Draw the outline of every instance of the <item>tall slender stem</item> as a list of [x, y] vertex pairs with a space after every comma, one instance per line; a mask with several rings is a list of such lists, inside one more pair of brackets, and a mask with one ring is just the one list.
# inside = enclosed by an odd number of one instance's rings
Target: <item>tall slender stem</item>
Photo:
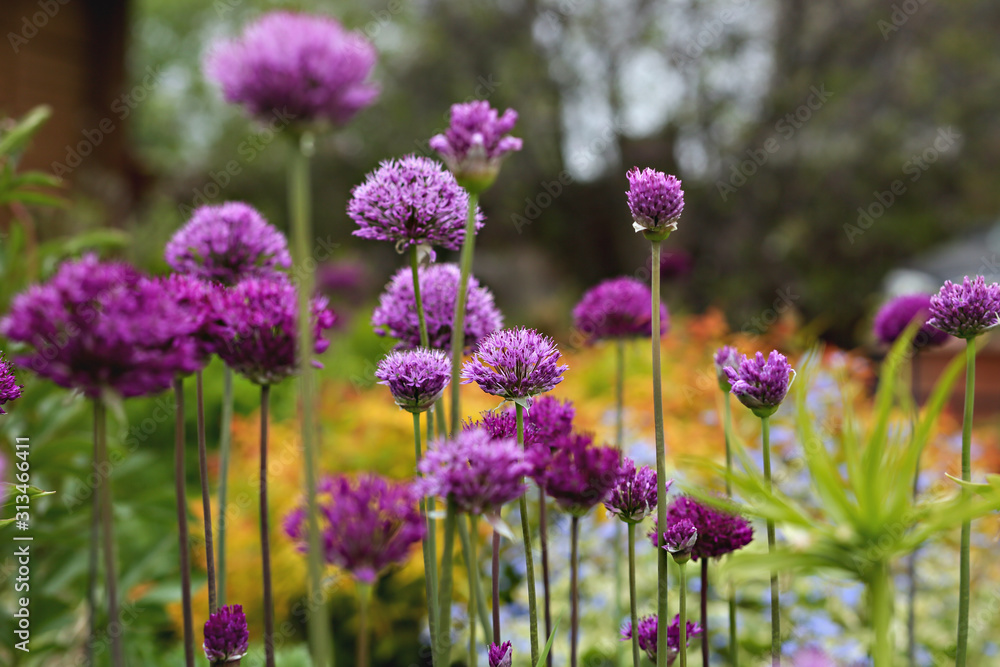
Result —
[[[734, 585], [729, 581], [728, 586], [728, 609], [730, 662], [733, 667], [739, 667], [739, 648], [737, 632], [737, 611]], [[732, 430], [732, 413], [730, 396], [728, 392], [723, 392], [724, 413], [723, 418], [727, 475], [726, 480], [726, 492], [727, 498], [732, 498], [731, 482], [732, 468], [731, 434]]]
[[465, 340], [464, 331], [468, 286], [474, 255], [476, 232], [475, 226], [478, 203], [478, 194], [469, 193], [468, 212], [463, 244], [460, 257], [460, 276], [451, 339], [452, 365], [451, 394], [451, 434], [458, 431], [461, 419], [459, 377]]
[[[314, 287], [313, 265], [310, 247], [312, 238], [309, 158], [314, 150], [314, 138], [310, 132], [302, 132], [297, 138], [298, 142], [291, 154], [289, 173], [289, 193], [292, 235], [298, 281], [298, 308], [297, 312], [299, 377], [301, 404], [301, 437], [303, 449], [303, 469], [306, 485], [308, 524], [308, 567], [310, 600], [322, 600], [322, 567], [317, 502], [317, 484], [316, 473], [318, 466], [314, 442], [315, 428], [312, 353], [314, 346], [310, 312], [310, 301]], [[314, 667], [325, 667], [331, 652], [328, 641], [330, 635], [325, 604], [321, 602], [310, 609], [308, 625], [311, 652]]]
[[[469, 585], [474, 588], [474, 597], [470, 597], [470, 601], [475, 601], [475, 606], [470, 608], [470, 612], [474, 612], [475, 615], [470, 614], [470, 623], [477, 616], [485, 637], [489, 637], [492, 633], [490, 620], [479, 578], [477, 572], [477, 576], [469, 579]], [[469, 524], [462, 518], [457, 523], [457, 531], [460, 539], [463, 556], [467, 563], [471, 559], [475, 563], [472, 541], [470, 537], [471, 514]]]
[[108, 623], [107, 632], [111, 641], [111, 660], [113, 667], [124, 667], [125, 663], [119, 614], [114, 533], [113, 526], [111, 478], [111, 467], [108, 456], [106, 436], [106, 407], [101, 399], [94, 399], [94, 410], [95, 463], [97, 480], [97, 491], [100, 501], [100, 516], [108, 611]]
[[[668, 553], [663, 547], [663, 532], [667, 526], [666, 511], [666, 478], [664, 426], [662, 396], [661, 361], [661, 326], [660, 303], [661, 282], [660, 277], [661, 241], [651, 240], [652, 255], [651, 260], [652, 356], [654, 427], [658, 496], [661, 499], [657, 507], [658, 542], [657, 555], [657, 612], [659, 620], [657, 632], [657, 646], [667, 646], [668, 593]], [[657, 667], [667, 667], [667, 650], [657, 651]]]
[[421, 346], [425, 348], [429, 348], [429, 337], [426, 322], [426, 317], [421, 294], [421, 290], [419, 278], [419, 253], [418, 246], [413, 245], [411, 254], [411, 266], [414, 295], [418, 318], [418, 327]]
[[[432, 549], [432, 544], [430, 538], [430, 528], [428, 528], [428, 539], [422, 540], [422, 553], [424, 561], [425, 577], [425, 592], [428, 610], [428, 625], [431, 638], [436, 637], [437, 594], [438, 589], [435, 574], [437, 569], [432, 566], [437, 554]], [[415, 459], [418, 464], [422, 458], [420, 412], [412, 414], [413, 420], [415, 451]], [[426, 499], [422, 496], [419, 501], [420, 512], [424, 519], [425, 523], [430, 520], [427, 515]], [[432, 661], [436, 663], [436, 642], [432, 639], [431, 643]]]
[[[912, 551], [907, 560], [907, 659], [910, 667], [916, 667], [916, 601], [918, 585], [917, 576], [917, 565], [919, 550], [919, 546]], [[911, 423], [911, 432], [915, 430], [920, 408], [919, 391], [919, 362], [920, 354], [918, 350], [914, 353], [911, 363], [911, 389], [914, 400], [914, 411]], [[919, 491], [920, 465], [920, 458], [918, 454], [914, 474], [912, 496], [915, 504], [917, 500]]]
[[190, 549], [186, 502], [185, 433], [183, 381], [178, 377], [174, 382], [175, 404], [175, 441], [174, 464], [176, 506], [178, 526], [183, 628], [185, 663], [188, 667], [194, 667], [193, 622], [191, 592], [191, 584]]
[[[531, 651], [531, 665], [538, 665], [539, 653], [539, 648], [535, 583], [530, 527], [528, 515], [526, 494], [522, 494], [519, 501], [526, 566], [526, 582], [528, 589], [529, 617], [529, 632]], [[518, 444], [525, 448], [524, 433], [524, 409], [522, 405], [516, 403], [515, 408], [517, 435]]]
[[[94, 656], [95, 645], [97, 640], [97, 624], [96, 591], [99, 566], [98, 562], [100, 533], [99, 525], [100, 519], [100, 503], [99, 496], [96, 492], [92, 494], [91, 507], [90, 541], [88, 547], [87, 603], [89, 636], [86, 651], [86, 667], [95, 667]], [[94, 461], [97, 461], [97, 441], [95, 436], [94, 443]]]
[[703, 667], [709, 667], [709, 640], [708, 617], [707, 603], [708, 599], [708, 558], [704, 557], [701, 560], [700, 604], [702, 635], [702, 649]]
[[217, 590], [211, 502], [209, 486], [204, 406], [203, 373], [199, 370], [196, 374], [197, 428], [200, 481], [203, 507], [206, 556], [207, 579], [209, 602], [209, 613], [214, 614], [217, 608]]
[[369, 647], [370, 637], [369, 638], [368, 620], [370, 599], [373, 591], [373, 586], [368, 584], [358, 583], [359, 607], [359, 620], [357, 646], [356, 663], [357, 667], [369, 667], [370, 663]]
[[499, 560], [500, 542], [501, 536], [494, 528], [492, 539], [492, 557], [491, 572], [492, 594], [493, 636], [493, 643], [497, 645], [501, 644], [500, 609], [499, 582], [499, 571], [500, 567]]
[[476, 543], [478, 536], [476, 529], [476, 515], [469, 515], [470, 533], [469, 545], [466, 551], [467, 560], [466, 565], [468, 571], [469, 585], [469, 601], [467, 613], [469, 621], [469, 656], [468, 663], [470, 667], [476, 667], [477, 662], [476, 639], [476, 627], [475, 616], [477, 612], [480, 592], [478, 562], [476, 554]]
[[571, 519], [571, 539], [570, 572], [571, 618], [571, 640], [570, 667], [577, 667], [577, 659], [579, 624], [578, 555], [579, 531], [579, 518], [575, 514]]
[[[624, 455], [624, 387], [625, 365], [625, 338], [619, 338], [615, 341], [616, 353], [616, 379], [615, 444], [620, 460]], [[613, 548], [615, 569], [614, 576], [615, 581], [614, 598], [616, 620], [620, 622], [624, 613], [622, 602], [622, 592], [623, 586], [622, 577], [624, 556], [622, 552], [622, 544], [620, 532], [622, 526], [616, 523], [614, 530]], [[615, 642], [614, 649], [615, 653], [614, 662], [615, 667], [621, 667], [623, 660], [623, 648], [621, 642]]]
[[[967, 520], [962, 524], [960, 562], [960, 583], [958, 633], [956, 657], [956, 667], [964, 667], [966, 663], [969, 625], [970, 590], [970, 552], [971, 522]], [[966, 378], [962, 438], [962, 480], [971, 482], [971, 437], [974, 408], [976, 350], [974, 339], [968, 339], [966, 345]]]
[[[552, 632], [550, 584], [547, 531], [547, 506], [544, 489], [539, 488], [539, 536], [541, 556], [543, 595], [543, 611], [545, 634], [546, 639]], [[546, 656], [546, 663], [548, 667], [552, 667], [553, 651], [550, 650]]]
[[887, 563], [879, 563], [869, 584], [869, 589], [872, 608], [871, 615], [873, 621], [874, 643], [873, 657], [874, 667], [890, 667], [893, 663], [893, 641], [891, 625], [892, 617], [892, 597], [890, 576]]
[[259, 476], [260, 490], [259, 494], [260, 536], [262, 559], [265, 658], [267, 667], [275, 667], [273, 635], [273, 607], [270, 556], [269, 518], [267, 486], [268, 413], [270, 389], [269, 385], [261, 385], [260, 424], [260, 461]]
[[[432, 658], [437, 666], [437, 653], [438, 649], [437, 636], [439, 605], [439, 595], [440, 589], [438, 571], [437, 550], [437, 522], [434, 517], [436, 513], [436, 499], [433, 495], [426, 498], [427, 522], [427, 537], [429, 562], [428, 569], [432, 583], [431, 598], [434, 607], [433, 616], [429, 621]], [[434, 438], [434, 427], [432, 415], [428, 414], [426, 421], [427, 446], [429, 451]], [[437, 412], [437, 407], [441, 405], [440, 399], [431, 410]], [[433, 620], [434, 626], [430, 625]]]
[[438, 623], [438, 651], [439, 665], [450, 666], [451, 640], [451, 609], [453, 586], [453, 563], [454, 539], [458, 517], [458, 513], [454, 502], [448, 500], [444, 523], [444, 551], [440, 571], [440, 585]]
[[627, 523], [628, 547], [629, 591], [630, 608], [632, 656], [633, 663], [633, 667], [639, 667], [640, 661], [640, 653], [638, 629], [637, 599], [636, 586], [635, 543], [635, 523]]
[[687, 588], [687, 563], [679, 563], [679, 585], [680, 589], [679, 596], [679, 647], [680, 667], [687, 667], [687, 623], [686, 606]]
[[[776, 667], [781, 663], [780, 609], [777, 573], [772, 570], [770, 577], [770, 595], [772, 635], [772, 664]], [[769, 417], [761, 417], [762, 429], [762, 443], [764, 472], [768, 489], [772, 489], [772, 483], [769, 440]], [[767, 531], [768, 550], [771, 554], [775, 548], [775, 525], [773, 520], [767, 519]]]
[[233, 372], [228, 366], [224, 366], [223, 373], [223, 384], [222, 413], [220, 431], [219, 497], [218, 534], [217, 557], [218, 562], [217, 577], [217, 588], [218, 604], [224, 606], [226, 602], [226, 536], [227, 514], [228, 478], [230, 455], [231, 433], [234, 403], [233, 384]]

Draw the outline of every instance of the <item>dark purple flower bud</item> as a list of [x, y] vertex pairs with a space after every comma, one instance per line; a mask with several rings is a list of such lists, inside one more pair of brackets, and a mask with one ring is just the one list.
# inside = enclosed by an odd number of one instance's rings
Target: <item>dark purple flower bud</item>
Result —
[[883, 305], [875, 316], [873, 327], [876, 338], [883, 344], [892, 345], [914, 319], [920, 319], [923, 323], [913, 341], [914, 348], [920, 349], [939, 346], [948, 340], [948, 334], [927, 323], [930, 313], [931, 296], [923, 294], [912, 294], [894, 298]]
[[682, 183], [674, 176], [648, 168], [641, 170], [637, 166], [626, 174], [631, 185], [626, 197], [634, 222], [633, 226], [636, 232], [642, 232], [652, 240], [664, 240], [671, 232], [676, 230], [678, 220], [684, 208], [684, 194], [681, 188]]
[[[418, 272], [422, 303], [424, 307], [430, 347], [450, 352], [451, 336], [461, 270], [454, 264], [436, 263], [419, 267]], [[419, 322], [413, 287], [412, 269], [404, 268], [396, 273], [381, 296], [372, 316], [372, 324], [377, 334], [398, 338], [400, 350], [420, 347]], [[493, 294], [470, 275], [467, 287], [466, 317], [464, 322], [466, 350], [473, 348], [483, 337], [503, 327], [503, 317], [494, 302]]]
[[263, 122], [279, 124], [325, 122], [341, 125], [351, 119], [357, 112], [373, 103], [378, 94], [378, 88], [367, 80], [376, 62], [376, 50], [362, 34], [345, 30], [336, 20], [325, 16], [276, 10], [266, 14], [246, 26], [239, 38], [217, 42], [211, 49], [204, 65], [206, 77], [219, 84], [227, 102], [243, 105], [253, 117]]
[[[657, 642], [658, 616], [654, 614], [639, 619], [637, 632], [639, 646], [641, 650], [645, 651], [650, 660], [655, 664], [657, 656]], [[679, 653], [680, 643], [680, 622], [678, 614], [667, 628], [667, 664], [672, 664]], [[702, 632], [701, 626], [690, 621], [686, 621], [686, 638], [689, 644], [692, 638], [699, 636]], [[626, 621], [621, 630], [621, 641], [632, 641], [632, 631], [631, 621]]]
[[761, 352], [757, 352], [753, 359], [743, 356], [737, 369], [725, 367], [726, 376], [732, 385], [731, 392], [748, 408], [757, 416], [763, 418], [773, 414], [784, 399], [794, 377], [794, 373], [785, 356], [773, 350], [766, 359]]
[[461, 184], [475, 194], [481, 192], [492, 184], [498, 174], [501, 163], [508, 153], [521, 150], [522, 140], [509, 135], [518, 118], [517, 112], [509, 108], [501, 115], [486, 101], [478, 100], [470, 102], [451, 105], [451, 124], [446, 131], [431, 138], [429, 144], [432, 149], [437, 151]]
[[955, 337], [966, 339], [974, 338], [1000, 324], [1000, 286], [996, 283], [987, 284], [983, 276], [977, 276], [971, 280], [966, 276], [962, 284], [957, 285], [948, 280], [937, 294], [930, 298], [930, 325]]
[[688, 519], [681, 520], [671, 523], [663, 535], [663, 548], [669, 552], [677, 563], [684, 563], [690, 560], [692, 551], [698, 539], [698, 531], [694, 524]]
[[[658, 494], [657, 489], [657, 476], [654, 470], [645, 465], [637, 469], [634, 461], [626, 456], [622, 462], [619, 477], [604, 505], [610, 513], [627, 523], [638, 524], [651, 514], [656, 507]], [[666, 489], [671, 487], [673, 480], [667, 480]]]
[[561, 382], [568, 366], [559, 364], [560, 353], [554, 341], [532, 329], [519, 327], [495, 332], [485, 337], [479, 344], [472, 358], [465, 363], [462, 370], [463, 385], [476, 382], [484, 392], [511, 400], [523, 399], [549, 391]]
[[512, 667], [512, 649], [510, 640], [499, 645], [491, 643], [488, 648], [489, 667]]
[[[465, 241], [465, 228], [470, 195], [456, 182], [454, 175], [442, 168], [438, 163], [423, 157], [410, 155], [397, 160], [387, 160], [381, 163], [378, 169], [366, 175], [366, 181], [352, 190], [352, 197], [348, 204], [347, 213], [360, 227], [352, 235], [372, 240], [388, 241], [395, 244], [397, 252], [402, 252], [413, 246], [437, 246], [451, 250], [459, 250]], [[477, 232], [483, 225], [483, 214], [477, 209]]]
[[[9, 363], [5, 357], [0, 352], [0, 406], [15, 400], [21, 396], [21, 392], [23, 385], [18, 384], [14, 371], [13, 365]], [[0, 407], [0, 415], [7, 413], [1, 406]]]
[[450, 381], [451, 363], [447, 355], [441, 350], [416, 349], [412, 350], [391, 352], [379, 362], [375, 375], [380, 384], [388, 386], [397, 405], [407, 411], [417, 413], [425, 411], [439, 398]]
[[204, 640], [203, 647], [206, 657], [212, 665], [220, 665], [240, 659], [247, 653], [249, 645], [249, 634], [247, 620], [241, 605], [229, 605], [220, 607], [206, 622], [204, 626]]
[[740, 355], [734, 346], [723, 346], [716, 351], [713, 358], [716, 375], [719, 386], [722, 391], [728, 393], [731, 391], [732, 386], [726, 374], [725, 369], [730, 368], [738, 371], [740, 359]]
[[[685, 519], [690, 520], [698, 531], [698, 538], [692, 551], [693, 560], [704, 558], [717, 558], [742, 548], [753, 540], [753, 528], [749, 521], [736, 512], [736, 506], [732, 505], [732, 511], [721, 510], [699, 502], [687, 496], [679, 496], [673, 500], [667, 511], [667, 520], [670, 525]], [[656, 534], [654, 530], [650, 535], [651, 542], [656, 546]]]
[[[621, 277], [604, 281], [586, 292], [573, 311], [574, 328], [584, 335], [589, 343], [599, 340], [651, 336], [652, 328], [652, 307], [650, 286], [632, 277]], [[669, 314], [665, 305], [661, 303], [661, 334], [665, 334], [669, 328]]]
[[265, 220], [261, 214], [249, 205], [239, 202], [229, 202], [219, 205], [205, 205], [195, 210], [190, 220], [176, 232], [165, 248], [165, 260], [175, 271], [208, 281], [217, 282], [231, 286], [246, 278], [255, 277], [268, 277], [290, 267], [291, 260], [284, 235]]
[[614, 447], [594, 446], [592, 437], [585, 434], [570, 434], [549, 442], [549, 449], [537, 445], [528, 452], [534, 468], [533, 475], [537, 484], [566, 511], [577, 516], [585, 515], [591, 508], [605, 500], [618, 479], [620, 467], [620, 453]]

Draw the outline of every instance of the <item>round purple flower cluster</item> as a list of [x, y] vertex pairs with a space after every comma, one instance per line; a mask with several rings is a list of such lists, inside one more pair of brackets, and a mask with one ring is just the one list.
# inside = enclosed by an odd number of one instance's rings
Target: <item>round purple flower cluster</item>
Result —
[[[574, 328], [583, 334], [589, 342], [606, 339], [652, 336], [652, 314], [651, 291], [649, 285], [628, 276], [605, 280], [586, 292], [573, 311]], [[669, 314], [665, 305], [661, 303], [661, 335], [669, 330]]]
[[577, 516], [585, 515], [592, 507], [605, 500], [619, 478], [620, 464], [620, 453], [614, 447], [594, 446], [592, 437], [586, 434], [573, 434], [562, 436], [551, 442], [548, 449], [536, 445], [530, 452], [534, 469], [532, 474], [537, 484], [566, 511]]
[[[657, 656], [657, 642], [658, 616], [654, 614], [639, 619], [637, 632], [639, 646], [647, 655], [655, 665]], [[679, 653], [680, 643], [680, 622], [678, 614], [667, 628], [667, 664], [672, 664]], [[688, 641], [702, 633], [702, 626], [687, 620], [686, 625], [686, 637]], [[631, 641], [633, 629], [630, 621], [626, 621], [621, 630], [621, 641]]]
[[[657, 472], [645, 465], [637, 469], [634, 461], [626, 456], [622, 461], [619, 476], [607, 499], [604, 504], [608, 511], [626, 523], [638, 524], [651, 514], [656, 507], [657, 501]], [[673, 480], [667, 480], [665, 488], [669, 489]]]
[[472, 358], [465, 363], [462, 369], [463, 384], [476, 382], [484, 392], [511, 400], [526, 398], [549, 391], [561, 382], [568, 366], [559, 364], [560, 353], [553, 340], [530, 328], [519, 327], [497, 331], [488, 335], [480, 342]]
[[418, 470], [424, 476], [417, 482], [421, 495], [438, 497], [446, 501], [454, 502], [459, 512], [477, 515], [496, 513], [505, 504], [521, 496], [527, 490], [522, 478], [531, 472], [531, 467], [525, 460], [522, 450], [513, 438], [493, 439], [485, 429], [474, 428], [461, 431], [452, 439], [438, 441], [418, 464]]
[[1000, 286], [996, 283], [987, 284], [983, 276], [977, 276], [971, 281], [967, 275], [960, 285], [947, 281], [937, 294], [930, 298], [930, 325], [955, 337], [969, 339], [976, 337], [1000, 324]]
[[376, 62], [376, 50], [362, 34], [345, 30], [336, 20], [325, 16], [279, 11], [268, 13], [246, 26], [241, 37], [216, 43], [205, 60], [206, 76], [220, 85], [226, 101], [244, 106], [257, 120], [305, 123], [321, 120], [341, 125], [375, 100], [379, 89], [367, 80]]
[[[410, 155], [397, 160], [387, 160], [381, 163], [378, 169], [368, 174], [364, 183], [353, 188], [351, 199], [348, 204], [347, 213], [360, 227], [352, 233], [357, 237], [394, 243], [399, 253], [412, 246], [437, 246], [451, 250], [459, 250], [465, 241], [465, 228], [470, 196], [456, 181], [454, 175], [442, 168], [440, 164], [427, 158]], [[484, 217], [477, 207], [476, 218], [476, 231], [483, 226]]]
[[[353, 480], [347, 476], [327, 477], [320, 481], [318, 503], [324, 556], [327, 563], [343, 568], [364, 583], [372, 584], [383, 570], [392, 565], [402, 563], [409, 557], [412, 546], [423, 538], [425, 530], [424, 521], [416, 506], [417, 495], [411, 485], [391, 482], [377, 475], [366, 475]], [[284, 521], [284, 530], [304, 551], [308, 548], [306, 510], [302, 506], [289, 514]]]
[[753, 359], [743, 356], [737, 369], [727, 367], [723, 370], [732, 386], [731, 391], [738, 399], [758, 417], [767, 417], [774, 413], [784, 399], [794, 377], [794, 373], [785, 356], [773, 350], [766, 359], [761, 352], [757, 352]]
[[[251, 278], [219, 293], [216, 306], [217, 320], [215, 351], [232, 369], [260, 385], [274, 384], [295, 373], [297, 369], [297, 289], [288, 279], [281, 277], [272, 279]], [[323, 331], [332, 327], [335, 319], [333, 312], [328, 309], [326, 297], [316, 297], [312, 300], [311, 311], [315, 353], [320, 354], [328, 348], [330, 342], [323, 337]]]
[[[0, 353], [0, 406], [4, 405], [20, 397], [23, 386], [18, 384], [13, 367]], [[0, 415], [6, 414], [6, 411], [0, 407]]]
[[688, 518], [683, 518], [671, 523], [663, 535], [663, 548], [669, 552], [677, 563], [684, 563], [690, 560], [693, 549], [699, 537], [699, 532], [693, 523]]
[[512, 648], [510, 640], [499, 645], [492, 643], [488, 646], [488, 655], [489, 667], [512, 667]]
[[379, 362], [375, 375], [380, 384], [388, 386], [397, 405], [407, 411], [417, 413], [425, 411], [439, 398], [450, 381], [451, 369], [450, 359], [442, 350], [417, 349], [391, 352]]
[[209, 281], [232, 285], [247, 277], [266, 277], [291, 266], [291, 260], [284, 235], [265, 220], [261, 214], [249, 205], [239, 202], [229, 202], [224, 204], [202, 206], [195, 210], [190, 220], [174, 234], [165, 249], [165, 260], [175, 271]]
[[[450, 352], [451, 337], [460, 273], [458, 265], [441, 263], [418, 267], [418, 276], [430, 347]], [[420, 346], [419, 321], [413, 287], [412, 269], [404, 268], [395, 274], [382, 294], [372, 316], [372, 324], [379, 336], [387, 334], [399, 341], [398, 347], [404, 350]], [[486, 336], [503, 326], [503, 317], [495, 304], [493, 294], [470, 275], [468, 283], [466, 315], [464, 325], [466, 350], [470, 349]]]
[[204, 626], [204, 639], [203, 648], [207, 659], [213, 665], [222, 664], [242, 658], [249, 650], [249, 633], [247, 620], [241, 605], [228, 605], [218, 608], [216, 612], [210, 615]]
[[684, 194], [681, 181], [675, 177], [649, 168], [641, 170], [637, 166], [626, 174], [631, 187], [627, 192], [627, 202], [634, 220], [635, 231], [654, 235], [660, 241], [677, 228], [677, 222], [684, 208]]
[[[692, 559], [696, 561], [702, 558], [718, 558], [744, 547], [753, 540], [753, 529], [751, 523], [737, 513], [718, 509], [699, 502], [687, 496], [679, 496], [672, 501], [667, 510], [668, 525], [674, 525], [681, 521], [690, 521], [697, 531], [697, 540], [691, 553]], [[655, 548], [657, 535], [655, 527], [649, 534], [650, 541]]]
[[873, 329], [876, 338], [883, 344], [892, 345], [914, 319], [918, 318], [923, 322], [913, 341], [914, 347], [918, 349], [937, 346], [947, 341], [948, 334], [926, 323], [930, 313], [931, 296], [923, 294], [912, 294], [897, 297], [889, 301], [881, 307], [874, 318]]
[[509, 108], [501, 115], [484, 100], [451, 105], [451, 124], [444, 133], [436, 135], [430, 139], [429, 144], [432, 149], [438, 152], [449, 168], [461, 183], [475, 192], [480, 192], [491, 184], [495, 179], [503, 159], [511, 152], [522, 150], [522, 140], [509, 135], [518, 118], [517, 112]]

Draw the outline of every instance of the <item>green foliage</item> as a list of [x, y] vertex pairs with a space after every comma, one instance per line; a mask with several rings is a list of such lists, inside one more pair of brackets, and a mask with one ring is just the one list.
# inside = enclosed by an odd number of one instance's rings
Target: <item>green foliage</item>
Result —
[[45, 191], [63, 186], [60, 178], [38, 171], [16, 172], [18, 162], [34, 136], [51, 115], [51, 109], [46, 106], [38, 106], [26, 114], [20, 121], [8, 120], [0, 128], [0, 206], [8, 206], [15, 203], [51, 207], [61, 207], [67, 204], [66, 200]]

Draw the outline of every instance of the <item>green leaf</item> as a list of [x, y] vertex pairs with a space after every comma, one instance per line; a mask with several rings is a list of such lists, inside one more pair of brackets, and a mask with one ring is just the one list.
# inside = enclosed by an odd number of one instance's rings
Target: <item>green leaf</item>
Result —
[[535, 667], [542, 667], [546, 664], [546, 660], [564, 615], [561, 615], [556, 621], [545, 645], [539, 656], [538, 662], [537, 662]]
[[9, 155], [16, 159], [22, 153], [33, 136], [48, 119], [52, 112], [50, 107], [43, 105], [30, 110], [12, 129], [0, 136], [0, 156]]

